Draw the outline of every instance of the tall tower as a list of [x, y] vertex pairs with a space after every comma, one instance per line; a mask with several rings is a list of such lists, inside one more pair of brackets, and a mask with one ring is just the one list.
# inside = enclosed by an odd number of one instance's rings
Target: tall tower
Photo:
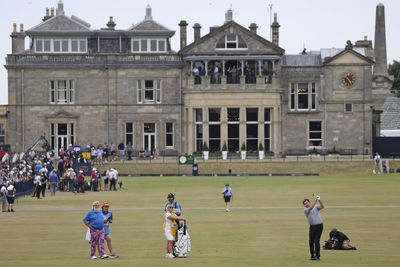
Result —
[[272, 39], [272, 43], [278, 46], [279, 46], [279, 29], [280, 25], [277, 20], [277, 13], [274, 13], [274, 20], [272, 24], [271, 23]]
[[386, 40], [385, 27], [385, 10], [384, 5], [381, 3], [377, 5], [376, 10], [375, 34], [374, 48], [375, 60], [375, 64], [373, 74], [376, 75], [388, 75], [387, 66]]

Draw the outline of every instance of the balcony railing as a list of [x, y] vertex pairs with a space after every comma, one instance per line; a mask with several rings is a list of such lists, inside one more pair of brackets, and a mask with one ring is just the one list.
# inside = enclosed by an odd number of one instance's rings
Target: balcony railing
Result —
[[39, 54], [27, 54], [23, 55], [8, 55], [6, 59], [6, 66], [33, 65], [122, 65], [145, 65], [149, 64], [172, 65], [183, 65], [183, 63], [180, 56], [176, 55], [89, 55], [85, 54], [75, 55], [67, 55], [65, 54], [61, 55]]

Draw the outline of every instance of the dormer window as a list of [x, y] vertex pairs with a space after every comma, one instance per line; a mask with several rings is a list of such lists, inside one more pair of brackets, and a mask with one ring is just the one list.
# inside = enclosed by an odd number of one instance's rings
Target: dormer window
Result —
[[87, 53], [87, 39], [79, 38], [36, 38], [34, 44], [34, 51], [37, 53]]
[[133, 38], [132, 41], [132, 45], [131, 50], [132, 52], [153, 53], [162, 52], [166, 52], [166, 40], [164, 39], [153, 38], [151, 39]]
[[247, 45], [245, 41], [239, 35], [233, 34], [228, 34], [226, 35], [220, 39], [218, 41], [216, 45], [216, 49], [230, 49], [228, 50], [235, 49], [247, 49]]

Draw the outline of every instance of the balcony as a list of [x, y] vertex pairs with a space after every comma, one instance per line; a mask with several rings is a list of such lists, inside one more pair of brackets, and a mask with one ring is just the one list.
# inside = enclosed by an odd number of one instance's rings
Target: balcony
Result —
[[69, 55], [67, 54], [25, 54], [23, 55], [8, 55], [6, 59], [6, 68], [10, 68], [22, 66], [56, 66], [54, 65], [61, 66], [104, 66], [135, 65], [152, 65], [175, 66], [184, 66], [180, 56], [176, 55], [104, 55], [74, 54]]

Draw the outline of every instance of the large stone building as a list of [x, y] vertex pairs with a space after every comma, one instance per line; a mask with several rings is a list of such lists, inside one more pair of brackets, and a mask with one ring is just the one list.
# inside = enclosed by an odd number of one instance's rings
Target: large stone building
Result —
[[[187, 44], [187, 21], [180, 21], [180, 51], [175, 53], [171, 48], [170, 41], [175, 32], [152, 19], [151, 7], [147, 6], [144, 20], [125, 30], [118, 30], [111, 16], [106, 28], [92, 30], [88, 23], [79, 18], [65, 15], [63, 4], [60, 0], [55, 13], [47, 11], [42, 23], [26, 31], [14, 29], [12, 33], [12, 53], [7, 56], [6, 67], [8, 71], [7, 141], [18, 150], [25, 150], [41, 135], [46, 136], [53, 148], [72, 144], [130, 143], [137, 149], [175, 150], [179, 153], [190, 153], [203, 150], [203, 144], [207, 143], [211, 151], [220, 151], [225, 142], [229, 151], [239, 151], [244, 143], [247, 150], [256, 151], [261, 143], [265, 150], [280, 155], [294, 150], [319, 149], [353, 149], [359, 153], [371, 152], [372, 138], [379, 129], [379, 107], [388, 94], [392, 81], [387, 72], [384, 8], [381, 4], [377, 6], [375, 44], [365, 38], [353, 45], [349, 41], [343, 49], [324, 49], [288, 56], [279, 45], [279, 25], [276, 15], [271, 26], [272, 40], [267, 40], [258, 35], [255, 22], [248, 29], [234, 21], [230, 9], [225, 15], [225, 24], [210, 28], [210, 32], [201, 37], [201, 25], [194, 23], [194, 43]], [[30, 47], [25, 49], [24, 40], [27, 35], [30, 39]]]

